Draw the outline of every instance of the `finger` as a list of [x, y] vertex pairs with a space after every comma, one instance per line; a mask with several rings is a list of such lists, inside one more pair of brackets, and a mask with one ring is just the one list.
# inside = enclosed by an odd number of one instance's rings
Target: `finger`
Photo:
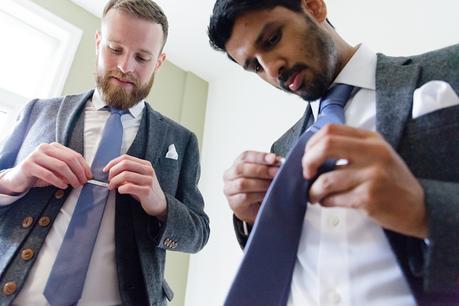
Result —
[[266, 194], [266, 192], [249, 192], [245, 193], [241, 193], [235, 194], [229, 197], [228, 196], [228, 201], [232, 209], [238, 209], [245, 208], [250, 205], [257, 204], [262, 202]]
[[303, 174], [306, 179], [309, 179], [315, 176], [319, 167], [327, 160], [332, 159], [336, 160], [343, 159], [347, 160], [347, 164], [353, 164], [357, 159], [361, 162], [367, 159], [364, 157], [369, 155], [368, 145], [365, 140], [356, 139], [344, 136], [329, 136], [323, 138], [314, 145], [308, 148], [302, 159]]
[[232, 180], [243, 177], [249, 178], [272, 179], [277, 173], [280, 167], [276, 166], [271, 166], [249, 163], [240, 162], [240, 163], [235, 164], [229, 169], [224, 173], [224, 180]]
[[119, 163], [124, 160], [127, 160], [140, 163], [141, 164], [151, 164], [150, 162], [145, 160], [141, 159], [125, 154], [122, 155], [110, 161], [103, 169], [104, 172], [106, 172], [110, 170], [113, 166]]
[[55, 175], [61, 177], [66, 183], [71, 185], [75, 188], [82, 186], [77, 177], [66, 163], [60, 160], [53, 157], [43, 154], [39, 157], [35, 157], [33, 162], [51, 172]]
[[345, 191], [351, 190], [364, 181], [363, 170], [352, 169], [348, 167], [339, 169], [321, 174], [314, 182], [311, 186], [309, 192], [309, 201], [312, 203], [316, 203], [321, 202], [325, 198], [329, 196], [337, 193], [341, 193]]
[[45, 148], [44, 151], [48, 156], [53, 157], [62, 161], [67, 164], [73, 173], [78, 179], [80, 184], [84, 184], [92, 175], [90, 168], [87, 162], [81, 154], [58, 143], [53, 143], [49, 145], [50, 149]]
[[123, 171], [109, 180], [109, 183], [108, 188], [111, 190], [118, 188], [121, 184], [131, 183], [135, 185], [142, 186], [148, 186], [148, 187], [152, 185], [152, 177], [150, 176], [140, 174], [133, 172], [127, 171]]
[[280, 166], [281, 161], [282, 157], [277, 155], [273, 153], [269, 153], [254, 151], [246, 151], [239, 155], [239, 156], [235, 161], [235, 163], [241, 162], [261, 164], [264, 165], [275, 165]]
[[312, 146], [321, 139], [327, 136], [343, 136], [362, 139], [373, 137], [377, 134], [371, 131], [356, 128], [344, 125], [334, 124], [327, 124], [311, 137], [308, 142], [306, 148], [309, 146]]
[[141, 174], [143, 175], [147, 175], [151, 176], [154, 175], [154, 171], [150, 163], [141, 163], [138, 161], [136, 161], [128, 159], [122, 159], [117, 163], [113, 164], [109, 169], [108, 167], [109, 174], [108, 179], [109, 181], [124, 171], [128, 171]]
[[226, 196], [231, 196], [239, 193], [256, 192], [266, 192], [272, 180], [260, 179], [252, 179], [240, 178], [230, 181], [226, 182], [224, 186], [224, 192]]
[[364, 205], [363, 203], [359, 202], [360, 198], [357, 191], [358, 187], [353, 189], [333, 194], [325, 197], [318, 202], [321, 206], [326, 207], [331, 207], [352, 208], [357, 209]]
[[30, 171], [31, 175], [40, 180], [50, 185], [57, 187], [61, 189], [65, 189], [69, 186], [68, 185], [63, 179], [57, 176], [52, 172], [45, 168], [35, 163], [31, 163], [28, 167], [29, 172]]
[[120, 185], [117, 189], [118, 193], [123, 194], [128, 194], [132, 195], [137, 199], [139, 199], [141, 195], [146, 193], [147, 191], [148, 193], [148, 187], [142, 186], [137, 185], [132, 183], [127, 183]]

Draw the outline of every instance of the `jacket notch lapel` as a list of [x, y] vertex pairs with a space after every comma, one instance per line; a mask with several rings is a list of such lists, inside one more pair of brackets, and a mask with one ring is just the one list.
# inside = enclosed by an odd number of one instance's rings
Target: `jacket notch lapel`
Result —
[[396, 149], [402, 136], [405, 125], [411, 116], [413, 97], [413, 93], [417, 84], [420, 72], [420, 66], [412, 64], [410, 59], [402, 58], [390, 58], [378, 53], [378, 60], [376, 76], [376, 128], [392, 146]]
[[83, 155], [84, 151], [84, 109], [87, 101], [93, 96], [94, 90], [90, 90], [86, 94], [75, 96], [68, 96], [64, 98], [57, 113], [56, 126], [56, 142], [57, 142], [73, 149]]

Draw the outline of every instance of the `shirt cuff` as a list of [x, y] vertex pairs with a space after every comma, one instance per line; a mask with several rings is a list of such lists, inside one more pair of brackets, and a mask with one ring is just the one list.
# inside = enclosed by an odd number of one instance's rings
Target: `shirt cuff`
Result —
[[12, 196], [10, 195], [0, 194], [0, 206], [6, 206], [11, 204], [23, 197], [27, 192], [25, 192], [23, 193], [18, 195]]
[[[2, 206], [6, 206], [11, 204], [23, 197], [26, 193], [27, 195], [28, 189], [26, 192], [19, 194], [12, 195], [2, 194], [0, 192], [0, 207]], [[10, 169], [5, 169], [0, 171], [0, 176], [9, 170]]]

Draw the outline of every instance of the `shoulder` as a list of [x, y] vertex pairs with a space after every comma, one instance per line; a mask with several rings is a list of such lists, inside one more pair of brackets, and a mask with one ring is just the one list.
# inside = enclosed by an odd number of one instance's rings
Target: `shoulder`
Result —
[[457, 68], [459, 65], [459, 44], [454, 45], [439, 49], [420, 54], [409, 56], [401, 56], [397, 57], [393, 56], [388, 56], [378, 52], [378, 65], [393, 64], [405, 65], [414, 64], [418, 64], [424, 67], [436, 67], [436, 69], [441, 68]]
[[168, 117], [153, 109], [151, 105], [146, 102], [145, 105], [145, 110], [150, 121], [150, 127], [156, 121], [161, 122], [162, 126], [163, 124], [164, 131], [167, 135], [167, 136], [185, 140], [188, 141], [191, 139], [196, 139], [195, 134], [190, 130], [174, 120]]

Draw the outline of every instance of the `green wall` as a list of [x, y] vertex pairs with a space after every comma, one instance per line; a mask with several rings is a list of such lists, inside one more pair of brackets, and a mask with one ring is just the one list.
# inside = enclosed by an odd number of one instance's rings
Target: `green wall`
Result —
[[[194, 132], [198, 138], [201, 148], [204, 125], [208, 86], [207, 82], [201, 79], [192, 73], [184, 71], [167, 60], [156, 76], [154, 85], [150, 94], [147, 99], [155, 110], [180, 123]], [[95, 31], [100, 27], [100, 19], [68, 0], [32, 0], [37, 4], [81, 29], [83, 33], [76, 55], [64, 87], [62, 94], [73, 94], [82, 92], [94, 87], [95, 57], [95, 43], [94, 39]], [[189, 263], [189, 255], [181, 253], [167, 252], [166, 277], [169, 284], [174, 290], [175, 296], [171, 306], [184, 306], [186, 285]]]

